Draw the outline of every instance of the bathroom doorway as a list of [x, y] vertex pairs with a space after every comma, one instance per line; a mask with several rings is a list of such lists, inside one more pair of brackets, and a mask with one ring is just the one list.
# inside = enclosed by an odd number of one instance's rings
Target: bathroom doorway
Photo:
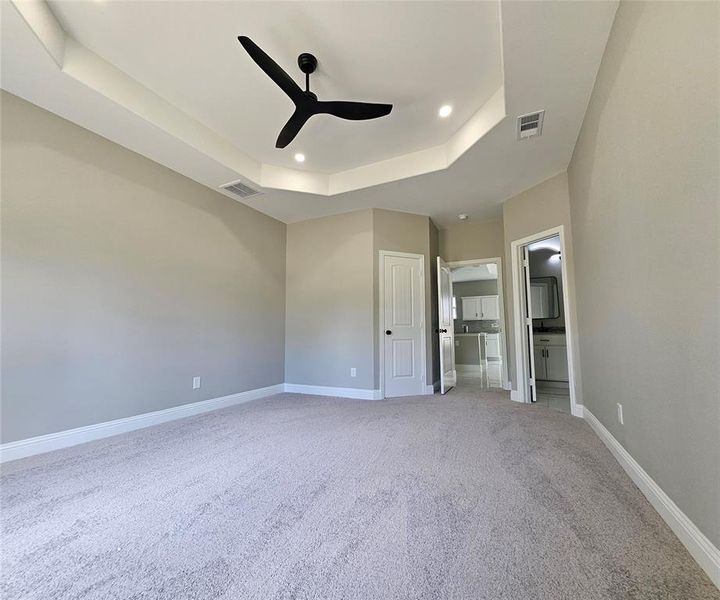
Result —
[[512, 243], [515, 347], [519, 400], [567, 413], [577, 415], [571, 347], [570, 323], [566, 265], [564, 259], [563, 227], [558, 227]]

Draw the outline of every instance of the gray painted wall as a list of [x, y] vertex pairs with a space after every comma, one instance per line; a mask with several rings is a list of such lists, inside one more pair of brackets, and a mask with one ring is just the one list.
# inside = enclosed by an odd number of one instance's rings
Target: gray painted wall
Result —
[[[580, 344], [585, 404], [716, 546], [720, 546], [720, 383], [720, 234], [718, 223], [720, 204], [720, 118], [720, 52], [718, 33], [720, 3], [627, 2], [620, 5], [580, 136], [569, 169], [572, 223], [574, 228]], [[625, 426], [616, 420], [616, 402], [623, 403]]]
[[568, 290], [572, 331], [572, 349], [575, 368], [575, 391], [577, 404], [582, 404], [582, 374], [579, 361], [577, 323], [574, 281], [574, 260], [573, 233], [571, 225], [567, 174], [563, 172], [506, 201], [503, 206], [503, 220], [505, 232], [506, 259], [504, 268], [506, 295], [506, 306], [510, 308], [506, 314], [509, 370], [514, 390], [518, 389], [516, 377], [514, 327], [513, 319], [514, 287], [512, 280], [511, 259], [511, 246], [513, 242], [561, 225], [564, 227], [566, 251], [563, 260], [568, 275]]
[[440, 256], [447, 261], [457, 261], [490, 258], [500, 257], [504, 259], [505, 254], [503, 221], [499, 220], [479, 222], [472, 221], [460, 222], [439, 231], [439, 246]]
[[[281, 383], [283, 379], [285, 288], [285, 225], [18, 98], [2, 92], [2, 442], [8, 442]], [[202, 389], [192, 391], [192, 377], [202, 376]]]
[[[375, 389], [374, 356], [374, 300], [373, 215], [370, 209], [289, 224], [287, 229], [287, 323], [285, 376], [287, 383], [367, 389]], [[353, 367], [357, 369], [357, 377], [351, 377], [349, 371]]]

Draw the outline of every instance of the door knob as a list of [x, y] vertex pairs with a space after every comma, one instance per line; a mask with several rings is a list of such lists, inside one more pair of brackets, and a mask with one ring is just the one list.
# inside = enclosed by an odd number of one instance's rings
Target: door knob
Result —
[[385, 331], [386, 335], [391, 335], [392, 333], [392, 331], [391, 330], [387, 330]]
[[447, 329], [440, 329], [439, 332], [442, 333], [447, 333]]

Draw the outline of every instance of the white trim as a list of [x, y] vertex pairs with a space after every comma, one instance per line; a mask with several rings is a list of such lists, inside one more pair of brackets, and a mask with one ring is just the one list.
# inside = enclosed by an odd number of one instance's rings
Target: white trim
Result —
[[561, 275], [563, 291], [563, 305], [565, 313], [565, 321], [571, 414], [575, 416], [581, 416], [582, 410], [577, 402], [577, 395], [574, 356], [575, 333], [573, 327], [574, 306], [570, 304], [570, 292], [568, 280], [568, 271], [567, 250], [565, 240], [564, 226], [560, 225], [511, 242], [511, 261], [513, 296], [513, 316], [515, 347], [516, 382], [519, 401], [530, 402], [530, 395], [527, 371], [527, 346], [525, 338], [527, 331], [523, 317], [522, 291], [523, 285], [520, 253], [523, 247], [533, 242], [558, 235], [560, 242], [560, 251], [563, 258], [561, 262]]
[[179, 419], [223, 408], [284, 392], [284, 383], [271, 386], [254, 389], [230, 395], [182, 405], [166, 409], [67, 430], [8, 443], [0, 445], [0, 463], [64, 448]]
[[435, 393], [435, 389], [434, 385], [426, 385], [424, 391], [424, 395], [432, 395]]
[[584, 409], [584, 418], [607, 447], [630, 477], [687, 549], [693, 557], [717, 587], [720, 587], [720, 550], [716, 547], [712, 543], [684, 513], [617, 440], [588, 409]]
[[385, 345], [384, 336], [384, 318], [385, 314], [384, 305], [384, 257], [392, 256], [415, 259], [419, 260], [422, 293], [420, 300], [420, 309], [422, 316], [422, 339], [421, 350], [422, 376], [421, 380], [423, 387], [420, 392], [420, 396], [425, 393], [427, 377], [426, 350], [427, 342], [427, 316], [425, 310], [425, 303], [426, 285], [424, 268], [425, 264], [425, 255], [421, 254], [380, 250], [378, 258], [379, 263], [378, 288], [379, 311], [378, 324], [379, 370], [380, 398], [385, 399], [385, 378], [384, 349]]
[[499, 318], [501, 329], [498, 333], [500, 334], [500, 342], [501, 346], [500, 351], [503, 364], [502, 369], [502, 387], [507, 390], [511, 390], [511, 384], [509, 379], [507, 353], [506, 326], [504, 302], [503, 266], [501, 257], [491, 257], [491, 258], [454, 261], [450, 261], [446, 263], [450, 268], [483, 264], [490, 264], [495, 263], [497, 266], [497, 282], [499, 309]]
[[372, 400], [377, 400], [382, 399], [381, 391], [377, 389], [345, 388], [341, 387], [321, 386], [300, 384], [284, 383], [284, 391], [288, 393], [337, 397], [353, 399]]
[[510, 399], [513, 401], [517, 402], [524, 403], [524, 399], [519, 390], [512, 390], [511, 388], [510, 393]]

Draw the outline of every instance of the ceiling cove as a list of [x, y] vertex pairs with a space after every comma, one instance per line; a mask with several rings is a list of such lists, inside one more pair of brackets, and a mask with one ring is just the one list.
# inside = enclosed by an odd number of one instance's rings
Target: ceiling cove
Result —
[[[62, 74], [73, 79], [174, 137], [195, 148], [257, 187], [330, 196], [445, 169], [452, 164], [506, 116], [504, 90], [500, 76], [497, 87], [483, 103], [445, 140], [439, 143], [333, 172], [294, 169], [268, 161], [259, 160], [198, 119], [78, 41], [63, 25], [55, 13], [61, 14], [85, 3], [56, 2], [51, 5], [39, 0], [10, 0], [54, 61]], [[497, 43], [492, 57], [497, 71], [501, 74], [501, 14], [499, 2], [461, 4], [491, 7], [490, 15], [496, 18], [485, 19], [485, 29]], [[437, 79], [437, 65], [428, 65], [426, 76], [428, 83]], [[383, 65], [371, 57], [371, 70], [382, 70]], [[237, 3], [252, 7], [257, 12], [262, 12], [261, 3]], [[235, 40], [237, 57], [246, 59]], [[388, 43], [389, 61], [396, 57]], [[445, 69], [452, 70], [460, 65], [444, 64]], [[262, 112], [264, 106], [256, 106], [255, 110]], [[387, 4], [383, 10], [395, 11]], [[464, 79], [472, 76], [462, 73]], [[253, 119], [252, 112], [245, 117]], [[347, 143], [354, 143], [351, 136]], [[266, 77], [259, 72], [255, 76]], [[399, 75], [393, 70], [392, 77]]]

